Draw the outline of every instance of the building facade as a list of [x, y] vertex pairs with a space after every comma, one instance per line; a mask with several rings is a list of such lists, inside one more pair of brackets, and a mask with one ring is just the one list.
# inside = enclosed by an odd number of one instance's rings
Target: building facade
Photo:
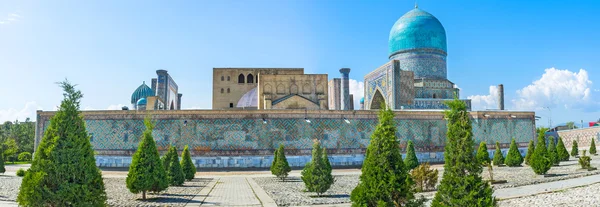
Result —
[[181, 102], [182, 94], [178, 92], [178, 86], [166, 70], [156, 70], [157, 78], [153, 78], [151, 81], [152, 88], [148, 87], [144, 82], [132, 93], [131, 100], [131, 105], [134, 110], [181, 110]]
[[329, 100], [329, 109], [332, 110], [341, 110], [341, 102], [340, 104], [341, 98], [341, 79], [339, 78], [332, 78], [334, 79], [330, 80], [328, 84], [329, 88], [328, 94]]

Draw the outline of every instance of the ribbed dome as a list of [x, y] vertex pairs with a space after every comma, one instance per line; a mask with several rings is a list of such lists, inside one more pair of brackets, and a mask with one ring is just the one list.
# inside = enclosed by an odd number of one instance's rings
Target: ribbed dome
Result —
[[133, 93], [131, 97], [131, 104], [137, 104], [138, 100], [144, 98], [144, 99], [149, 96], [155, 96], [155, 95], [154, 91], [143, 82], [143, 84], [138, 87]]
[[258, 105], [258, 101], [257, 88], [255, 87], [243, 95], [238, 102], [236, 106], [236, 107], [241, 108], [256, 108]]
[[146, 98], [142, 98], [138, 100], [137, 103], [138, 106], [145, 105], [147, 104], [147, 99]]
[[437, 49], [447, 52], [446, 37], [445, 29], [438, 19], [429, 13], [418, 8], [415, 8], [405, 14], [395, 23], [390, 32], [389, 41], [389, 48], [390, 56], [400, 51], [420, 48]]

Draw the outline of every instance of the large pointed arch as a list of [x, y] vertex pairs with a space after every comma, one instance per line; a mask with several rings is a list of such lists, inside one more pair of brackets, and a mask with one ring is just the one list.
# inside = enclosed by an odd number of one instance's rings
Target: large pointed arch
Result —
[[374, 94], [372, 99], [371, 100], [370, 109], [380, 109], [382, 105], [382, 104], [387, 105], [385, 99], [380, 91], [380, 90], [377, 89]]

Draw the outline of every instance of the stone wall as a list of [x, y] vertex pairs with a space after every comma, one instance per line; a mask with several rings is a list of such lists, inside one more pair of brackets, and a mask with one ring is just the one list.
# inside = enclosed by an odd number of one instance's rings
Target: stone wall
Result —
[[573, 140], [576, 140], [578, 144], [578, 147], [588, 149], [591, 143], [591, 139], [596, 139], [596, 147], [600, 147], [600, 127], [590, 127], [588, 128], [584, 128], [569, 130], [565, 130], [554, 132], [547, 133], [547, 137], [552, 136], [557, 138], [556, 134], [563, 139], [566, 148], [570, 151], [572, 144]]
[[329, 109], [328, 104], [328, 78], [327, 74], [304, 74], [300, 75], [261, 75], [261, 79], [258, 85], [258, 109], [299, 109], [303, 108], [314, 109], [320, 109], [325, 110]]

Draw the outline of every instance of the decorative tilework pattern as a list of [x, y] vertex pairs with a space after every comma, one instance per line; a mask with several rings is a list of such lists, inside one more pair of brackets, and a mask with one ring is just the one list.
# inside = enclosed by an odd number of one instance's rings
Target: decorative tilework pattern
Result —
[[389, 48], [390, 54], [394, 54], [396, 52], [409, 49], [422, 48], [427, 48], [436, 49], [442, 51], [446, 51], [446, 35], [445, 30], [440, 21], [435, 17], [427, 12], [417, 8], [415, 8], [399, 18], [390, 31], [389, 42]]

